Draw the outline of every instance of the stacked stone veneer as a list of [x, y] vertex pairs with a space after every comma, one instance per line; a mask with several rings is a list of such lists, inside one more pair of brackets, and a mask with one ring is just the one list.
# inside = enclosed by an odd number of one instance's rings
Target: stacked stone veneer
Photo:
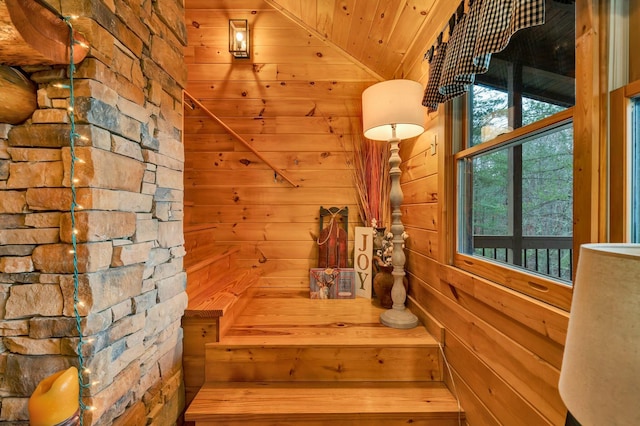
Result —
[[[64, 14], [81, 16], [73, 26], [91, 42], [90, 54], [76, 67], [75, 84], [77, 139], [75, 174], [79, 209], [77, 219], [82, 331], [88, 342], [83, 349], [90, 384], [85, 401], [96, 408], [85, 416], [85, 424], [174, 424], [184, 406], [181, 363], [182, 337], [180, 322], [186, 303], [182, 223], [183, 203], [182, 88], [187, 80], [182, 51], [186, 41], [182, 0], [60, 0], [49, 2]], [[68, 83], [66, 66], [31, 66], [23, 68], [38, 86], [38, 108], [28, 122], [13, 126], [0, 123], [0, 408], [1, 424], [28, 424], [27, 399], [42, 378], [76, 363], [78, 334], [73, 311], [74, 280], [71, 247], [70, 204], [69, 89], [54, 87], [54, 83]]]

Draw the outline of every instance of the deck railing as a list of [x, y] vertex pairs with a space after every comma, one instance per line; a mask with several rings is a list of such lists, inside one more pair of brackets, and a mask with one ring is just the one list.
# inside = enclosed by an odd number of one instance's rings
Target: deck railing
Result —
[[510, 236], [485, 236], [475, 235], [473, 239], [474, 255], [479, 256], [517, 266], [534, 272], [570, 283], [573, 278], [572, 274], [573, 242], [572, 237], [528, 236], [517, 238]]

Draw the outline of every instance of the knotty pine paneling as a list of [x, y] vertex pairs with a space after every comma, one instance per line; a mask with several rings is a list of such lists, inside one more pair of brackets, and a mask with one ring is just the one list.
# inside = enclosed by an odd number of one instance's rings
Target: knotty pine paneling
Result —
[[[251, 0], [215, 0], [214, 4], [246, 10], [251, 20], [257, 55], [246, 61], [230, 60], [226, 46], [226, 20], [230, 12], [188, 10], [192, 7], [208, 7], [205, 0], [187, 0], [187, 23], [190, 45], [185, 50], [188, 63], [193, 64], [187, 89], [215, 113], [239, 129], [244, 138], [301, 184], [298, 189], [274, 180], [262, 163], [252, 162], [247, 149], [211, 124], [198, 124], [206, 117], [200, 110], [186, 111], [185, 146], [187, 170], [185, 194], [192, 223], [211, 223], [216, 240], [234, 241], [243, 247], [237, 266], [262, 268], [262, 286], [307, 289], [309, 268], [317, 266], [313, 241], [317, 228], [319, 206], [349, 206], [350, 238], [356, 221], [355, 190], [344, 183], [347, 177], [342, 159], [347, 161], [353, 135], [360, 133], [361, 92], [376, 81], [362, 72], [362, 65], [345, 63], [343, 52], [326, 50], [343, 44], [356, 60], [385, 76], [408, 77], [426, 84], [428, 68], [421, 58], [458, 4], [442, 1], [425, 3], [402, 14], [408, 3], [397, 0], [383, 0], [371, 5], [365, 1], [321, 2], [314, 0], [269, 0], [287, 9], [289, 16], [308, 24], [308, 30], [259, 6], [251, 15]], [[436, 113], [425, 115], [426, 132], [420, 137], [400, 143], [403, 174], [401, 180], [405, 197], [403, 217], [409, 237], [406, 250], [411, 299], [446, 328], [444, 351], [450, 361], [454, 383], [444, 374], [450, 388], [458, 392], [470, 426], [501, 424], [564, 424], [564, 407], [557, 393], [557, 382], [568, 317], [567, 313], [508, 289], [440, 263], [446, 249], [438, 245], [446, 231], [442, 213], [453, 194], [440, 192], [442, 172], [440, 165], [446, 163], [444, 117]], [[425, 22], [411, 27], [416, 39], [405, 46], [406, 37], [391, 34], [404, 28], [399, 18], [416, 17], [423, 16]], [[351, 17], [348, 33], [333, 23], [346, 17], [342, 3]], [[429, 151], [434, 133], [439, 136], [436, 156]], [[390, 44], [409, 54], [386, 53]], [[336, 39], [325, 41], [312, 36], [319, 33]], [[362, 11], [373, 8], [376, 12], [363, 15]], [[331, 174], [342, 175], [338, 184]], [[266, 172], [270, 184], [261, 182]], [[290, 33], [295, 40], [283, 41]], [[420, 8], [430, 10], [424, 16]]]
[[[568, 318], [566, 312], [499, 285], [439, 263], [439, 259], [446, 258], [437, 243], [440, 233], [454, 239], [440, 219], [448, 216], [441, 214], [455, 194], [439, 192], [444, 171], [440, 167], [450, 161], [444, 149], [445, 121], [444, 108], [440, 108], [440, 113], [425, 115], [426, 132], [419, 137], [401, 144], [400, 154], [403, 159], [401, 183], [406, 196], [403, 207], [403, 218], [409, 234], [406, 252], [411, 298], [445, 327], [445, 353], [452, 369], [453, 384], [449, 375], [445, 375], [448, 386], [458, 394], [470, 425], [558, 425], [564, 423], [565, 408], [558, 394], [557, 385]], [[420, 57], [424, 51], [413, 47], [412, 55], [403, 61], [401, 74], [426, 83], [427, 68]], [[425, 28], [419, 36], [428, 39], [427, 48], [444, 26], [444, 21], [433, 28], [429, 37]], [[436, 133], [439, 139], [435, 155], [431, 155], [430, 145]], [[437, 12], [448, 19], [450, 13]], [[455, 8], [456, 5], [442, 7], [437, 9]]]
[[[201, 204], [190, 207], [191, 211], [191, 222], [195, 224], [214, 223], [224, 223], [228, 224], [245, 223], [258, 223], [266, 225], [276, 223], [293, 223], [297, 224], [312, 223], [317, 224], [319, 229], [319, 210], [314, 203], [297, 205], [296, 209], [291, 209], [289, 205], [284, 205], [250, 204], [239, 206], [234, 204], [226, 205], [213, 205]], [[349, 223], [356, 223], [358, 218], [356, 211], [350, 208], [349, 213]]]
[[[308, 99], [289, 99], [285, 102], [274, 100], [258, 99], [234, 100], [230, 101], [223, 99], [208, 99], [201, 102], [205, 107], [212, 112], [221, 111], [228, 113], [233, 110], [233, 117], [244, 117], [257, 118], [282, 116], [305, 117], [313, 116], [317, 113], [329, 116], [353, 116], [357, 117], [361, 116], [361, 104], [346, 103], [342, 100]], [[198, 109], [191, 110], [188, 107], [184, 115], [189, 117], [206, 116]]]
[[[304, 186], [297, 188], [293, 188], [286, 183], [279, 182], [276, 187], [269, 188], [248, 186], [231, 187], [221, 186], [214, 188], [212, 184], [208, 189], [185, 188], [185, 201], [194, 203], [194, 206], [205, 205], [234, 205], [240, 207], [262, 205], [285, 205], [292, 209], [299, 205], [317, 205], [319, 210], [320, 206], [347, 206], [355, 201], [355, 190], [351, 188], [337, 188], [327, 187], [321, 188]], [[291, 195], [291, 190], [295, 190], [295, 197]], [[190, 175], [187, 170], [184, 175]], [[310, 216], [307, 220], [314, 220]], [[238, 172], [241, 174], [246, 172]]]
[[[410, 295], [417, 303], [445, 326], [446, 332], [445, 352], [453, 370], [454, 383], [448, 385], [457, 389], [467, 413], [468, 423], [472, 425], [499, 424], [519, 425], [538, 424], [562, 424], [564, 413], [564, 406], [557, 392], [557, 382], [562, 354], [562, 345], [549, 336], [545, 328], [546, 314], [553, 323], [558, 310], [496, 286], [482, 283], [460, 288], [457, 281], [446, 282], [463, 278], [447, 272], [439, 263], [417, 230], [434, 234], [445, 231], [438, 221], [442, 201], [455, 194], [438, 194], [437, 179], [439, 156], [444, 154], [440, 145], [436, 156], [430, 156], [428, 134], [401, 146], [401, 156], [407, 159], [403, 164], [403, 186], [412, 202], [405, 219], [412, 220], [407, 248], [407, 267], [411, 284]], [[562, 329], [566, 330], [566, 312], [556, 334], [562, 336]], [[514, 306], [513, 310], [520, 310], [519, 316], [508, 306]], [[415, 234], [420, 243], [411, 238]], [[540, 323], [534, 320], [539, 315]]]
[[186, 10], [199, 9], [205, 9], [210, 8], [222, 10], [254, 10], [265, 9], [270, 10], [271, 8], [266, 5], [263, 0], [184, 0]]
[[403, 161], [401, 182], [404, 183], [423, 177], [434, 174], [434, 170], [437, 170], [437, 157], [432, 155], [429, 151], [425, 151], [420, 154], [409, 158]]
[[[318, 222], [309, 222], [302, 226], [291, 227], [289, 223], [267, 223], [235, 222], [233, 223], [222, 223], [211, 225], [215, 227], [211, 230], [212, 237], [219, 241], [266, 241], [275, 242], [315, 240], [319, 232]], [[349, 232], [353, 231], [351, 224]]]
[[[491, 303], [488, 299], [486, 304], [482, 299], [486, 289], [473, 286], [469, 288], [454, 282], [445, 281], [441, 279], [429, 284], [438, 292], [468, 310], [474, 312], [483, 318], [483, 320], [506, 335], [510, 337], [513, 341], [531, 351], [557, 369], [560, 369], [562, 358], [562, 345], [549, 338], [546, 334], [541, 333], [529, 326], [529, 323], [534, 323], [536, 314], [535, 309], [525, 308], [525, 312], [521, 313], [520, 317], [529, 316], [530, 320], [526, 322], [514, 321], [513, 317], [499, 308], [499, 303]], [[419, 254], [411, 252], [409, 258], [420, 267], [424, 266]], [[510, 295], [505, 292], [502, 303], [507, 304]], [[513, 296], [513, 303], [517, 308], [518, 304]], [[419, 275], [418, 268], [416, 268], [416, 275]], [[492, 288], [498, 292], [499, 288]]]
[[[452, 389], [459, 400], [464, 400], [464, 412], [467, 425], [498, 426], [501, 424], [484, 404], [480, 400], [474, 391], [455, 370], [446, 369], [447, 373], [444, 375], [444, 379], [449, 389]], [[468, 419], [473, 419], [473, 423]]]
[[[285, 28], [278, 27], [252, 26], [251, 36], [255, 46], [276, 46], [299, 47], [323, 47], [327, 44], [301, 28], [293, 29], [288, 24]], [[187, 33], [188, 39], [193, 46], [217, 46], [227, 44], [228, 32], [228, 26], [210, 27], [205, 31], [203, 26], [199, 24], [196, 26], [192, 25], [187, 26]], [[283, 26], [287, 22], [283, 20]]]
[[[559, 370], [548, 363], [544, 362], [535, 354], [511, 339], [472, 312], [462, 307], [458, 302], [444, 296], [428, 284], [420, 282], [416, 277], [413, 281], [412, 292], [420, 305], [433, 315], [444, 325], [448, 332], [457, 336], [469, 346], [478, 360], [488, 365], [494, 374], [510, 384], [517, 397], [525, 400], [537, 407], [541, 414], [555, 424], [560, 424], [566, 412], [557, 390], [557, 384], [559, 377]], [[541, 422], [526, 422], [522, 424], [538, 424]]]
[[629, 82], [632, 82], [640, 80], [640, 57], [636, 54], [640, 49], [640, 0], [630, 0], [629, 5], [629, 51], [628, 55], [629, 59]]
[[[478, 397], [487, 408], [493, 412], [501, 424], [513, 426], [545, 425], [554, 425], [550, 421], [540, 420], [540, 414], [534, 407], [515, 395], [510, 388], [508, 383], [492, 373], [490, 367], [475, 356], [471, 350], [453, 333], [448, 333], [447, 338], [447, 347], [445, 354], [450, 364], [459, 375], [458, 379], [463, 379], [465, 384], [474, 390]], [[482, 423], [483, 425], [496, 424], [492, 423]]]
[[403, 223], [408, 226], [416, 227], [427, 230], [438, 231], [438, 203], [429, 203], [427, 204], [404, 204], [401, 206], [402, 218]]
[[[359, 120], [348, 117], [324, 117], [320, 116], [306, 117], [268, 117], [257, 119], [249, 119], [245, 117], [238, 118], [219, 115], [225, 123], [237, 133], [241, 134], [271, 134], [275, 135], [282, 134], [341, 134], [348, 133], [352, 129], [360, 128]], [[203, 133], [207, 134], [226, 133], [225, 129], [208, 117], [185, 117], [185, 126], [189, 128], [189, 133]], [[305, 139], [301, 139], [298, 143], [303, 144]]]
[[402, 185], [402, 189], [404, 197], [403, 204], [433, 203], [437, 203], [438, 199], [438, 176], [435, 174], [410, 181]]
[[[277, 152], [270, 152], [265, 154], [265, 158], [277, 167], [289, 170], [302, 169], [310, 167], [317, 167], [322, 168], [329, 167], [336, 170], [345, 170], [350, 171], [348, 163], [349, 157], [343, 152], [333, 152], [329, 151], [319, 152], [289, 152], [285, 153]], [[200, 171], [225, 170], [231, 169], [235, 170], [239, 169], [244, 170], [251, 168], [266, 169], [270, 170], [270, 168], [251, 153], [247, 152], [221, 152], [217, 153], [203, 152], [198, 155], [188, 159], [185, 163], [185, 168]]]
[[392, 76], [405, 59], [405, 55], [407, 51], [411, 46], [413, 41], [425, 23], [425, 19], [429, 15], [435, 0], [413, 0], [411, 1], [406, 1], [397, 12], [399, 15], [396, 19], [404, 24], [402, 29], [395, 30], [386, 38], [387, 42], [386, 47], [381, 56], [376, 59], [374, 68], [380, 71], [381, 75]]
[[295, 259], [287, 258], [283, 259], [247, 258], [240, 258], [236, 263], [239, 267], [250, 268], [259, 268], [263, 271], [264, 279], [261, 285], [266, 285], [267, 281], [271, 287], [279, 287], [279, 279], [284, 283], [296, 283], [300, 290], [307, 290], [309, 285], [309, 269], [317, 266], [317, 259]]
[[342, 83], [336, 75], [336, 80], [328, 81], [264, 81], [257, 78], [253, 81], [187, 81], [187, 90], [199, 99], [234, 99], [238, 100], [245, 99], [260, 99], [286, 101], [290, 99], [301, 100], [317, 99], [322, 100], [327, 99], [361, 103], [361, 93], [375, 81], [355, 82], [347, 81]]
[[[279, 134], [276, 139], [272, 135], [256, 134], [245, 134], [243, 138], [266, 157], [271, 152], [293, 153], [304, 152], [319, 152], [317, 147], [322, 147], [322, 153], [330, 152], [335, 154], [352, 151], [352, 141], [341, 135], [305, 134], [303, 144], [299, 135], [291, 134]], [[185, 147], [185, 152], [249, 152], [248, 148], [232, 139], [231, 135], [221, 134], [190, 134], [190, 144]]]
[[422, 82], [426, 85], [429, 67], [427, 62], [424, 58], [424, 54], [435, 42], [440, 32], [447, 28], [447, 22], [458, 6], [460, 2], [438, 0], [427, 16], [419, 32], [417, 32], [412, 44], [406, 52], [404, 59], [396, 70], [393, 78], [406, 78]]
[[429, 257], [433, 259], [438, 259], [439, 250], [438, 249], [438, 236], [437, 232], [414, 227], [410, 225], [405, 225], [405, 231], [409, 236], [405, 242], [406, 250], [411, 250], [426, 254]]
[[[214, 190], [220, 187], [222, 182], [227, 186], [235, 187], [274, 188], [282, 186], [283, 179], [276, 176], [272, 170], [262, 170], [246, 168], [242, 170], [235, 169], [236, 173], [229, 173], [229, 169], [224, 170], [204, 171], [200, 170], [194, 171], [189, 171], [189, 176], [185, 177], [185, 188], [204, 189]], [[348, 170], [333, 170], [331, 174], [327, 174], [325, 170], [304, 170], [299, 167], [285, 171], [290, 175], [293, 182], [306, 188], [318, 188], [322, 189], [328, 187], [341, 188], [349, 193], [353, 193], [353, 188], [351, 182], [352, 172]]]
[[185, 110], [185, 200], [189, 205], [189, 224], [211, 224], [216, 243], [241, 245], [236, 262], [239, 266], [261, 268], [263, 285], [308, 288], [309, 268], [317, 266], [317, 241], [320, 207], [349, 206], [349, 235], [351, 253], [354, 228], [359, 221], [350, 165], [354, 135], [361, 133], [361, 92], [375, 82], [368, 71], [355, 64], [341, 51], [306, 31], [276, 10], [233, 11], [234, 17], [249, 19], [252, 31], [251, 59], [234, 61], [227, 51], [227, 21], [231, 12], [221, 9], [191, 9], [187, 6], [186, 20], [189, 38], [187, 91], [243, 138], [299, 186], [294, 188], [276, 174], [244, 145], [227, 134], [226, 130], [198, 108]]
[[[247, 19], [252, 30], [258, 26], [269, 28], [291, 28], [292, 32], [299, 29], [295, 26], [291, 26], [283, 16], [273, 9], [262, 8], [261, 10], [249, 9], [242, 10], [234, 9], [232, 17], [227, 9], [215, 9], [213, 5], [211, 7], [199, 8], [194, 9], [188, 8], [185, 9], [185, 22], [188, 27], [198, 28], [203, 30], [214, 29], [228, 29], [228, 19]], [[225, 39], [220, 47], [228, 48], [228, 41]], [[211, 45], [217, 47], [216, 45]]]

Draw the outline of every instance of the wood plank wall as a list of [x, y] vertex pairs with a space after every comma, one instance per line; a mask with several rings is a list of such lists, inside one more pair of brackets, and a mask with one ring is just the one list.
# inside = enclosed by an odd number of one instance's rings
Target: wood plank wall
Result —
[[640, 0], [629, 0], [629, 12], [630, 16], [629, 25], [629, 82], [632, 82], [640, 80], [640, 55], [637, 54], [640, 48]]
[[[348, 145], [351, 133], [359, 131], [361, 90], [375, 82], [361, 68], [273, 11], [259, 9], [256, 14], [234, 10], [202, 13], [189, 9], [187, 1], [189, 84], [187, 88], [300, 184], [297, 189], [273, 178], [273, 173], [249, 155], [245, 149], [197, 111], [186, 112], [185, 135], [186, 154], [185, 193], [190, 210], [188, 224], [212, 224], [216, 240], [242, 243], [241, 260], [247, 265], [265, 269], [264, 285], [308, 286], [308, 268], [315, 263], [319, 205], [348, 205], [352, 210], [350, 223], [356, 223], [354, 191], [345, 161], [343, 145]], [[439, 112], [425, 117], [427, 132], [416, 139], [401, 142], [403, 200], [403, 220], [410, 236], [407, 242], [407, 266], [410, 282], [410, 301], [431, 314], [446, 328], [445, 353], [452, 370], [447, 384], [459, 395], [470, 425], [562, 425], [567, 411], [559, 396], [557, 386], [569, 313], [447, 265], [455, 239], [450, 230], [454, 192], [451, 170], [451, 121], [441, 108]], [[440, 1], [434, 7], [436, 20], [430, 22], [433, 33], [424, 39], [424, 47], [412, 46], [396, 75], [427, 83], [428, 68], [421, 58], [459, 2]], [[255, 25], [253, 59], [245, 63], [230, 61], [226, 46], [226, 18], [247, 16]], [[577, 10], [581, 10], [581, 54], [599, 58], [598, 0], [577, 0]], [[576, 111], [588, 110], [591, 121], [598, 122], [598, 71], [584, 59], [576, 77], [582, 99], [595, 104], [576, 105]], [[218, 28], [214, 48], [204, 47], [203, 27]], [[583, 121], [580, 128], [590, 129], [588, 143], [598, 143], [599, 131]], [[599, 219], [589, 215], [583, 227], [590, 236]], [[597, 174], [598, 164], [589, 163], [587, 175]], [[437, 137], [436, 155], [432, 155], [430, 146]]]
[[[316, 267], [320, 206], [349, 207], [349, 241], [352, 248], [353, 232], [358, 220], [356, 196], [348, 163], [352, 147], [352, 134], [361, 132], [361, 92], [376, 81], [370, 74], [347, 59], [345, 54], [317, 39], [262, 1], [245, 1], [238, 2], [207, 2], [207, 9], [197, 9], [199, 1], [186, 2], [186, 17], [189, 45], [185, 54], [188, 65], [188, 91], [268, 159], [285, 172], [299, 187], [292, 187], [200, 110], [185, 110], [185, 197], [188, 210], [185, 227], [211, 226], [213, 238], [221, 244], [241, 244], [237, 259], [238, 266], [263, 268], [262, 285], [308, 288], [309, 267]], [[228, 18], [248, 19], [252, 33], [251, 60], [233, 60], [228, 51]], [[221, 9], [211, 9], [211, 4], [220, 4]]]
[[[407, 266], [410, 282], [410, 304], [418, 306], [430, 314], [445, 327], [445, 352], [452, 374], [445, 376], [449, 387], [458, 394], [470, 425], [563, 425], [565, 420], [566, 410], [557, 388], [569, 313], [447, 265], [456, 241], [451, 222], [455, 217], [453, 202], [455, 191], [451, 160], [452, 144], [452, 108], [442, 106], [437, 113], [426, 115], [426, 132], [416, 139], [402, 142], [400, 154], [403, 159], [403, 189], [406, 195], [403, 207], [403, 217], [410, 236], [407, 242]], [[428, 66], [423, 61], [407, 58], [404, 63], [412, 66], [403, 70], [403, 74], [426, 85], [428, 78]], [[458, 3], [447, 6], [442, 1], [437, 5], [438, 13], [445, 17], [450, 17]], [[587, 85], [587, 92], [592, 85], [584, 79], [585, 74], [593, 74], [584, 68], [577, 84]], [[436, 157], [431, 156], [430, 147], [435, 138], [438, 144]], [[445, 25], [435, 26], [429, 45]], [[590, 26], [583, 32], [593, 35], [596, 31]], [[596, 12], [589, 10], [589, 25]], [[584, 39], [592, 46], [598, 42]]]

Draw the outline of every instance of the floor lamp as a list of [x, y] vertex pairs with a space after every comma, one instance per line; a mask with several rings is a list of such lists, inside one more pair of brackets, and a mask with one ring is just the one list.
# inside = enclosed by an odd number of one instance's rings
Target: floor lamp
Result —
[[605, 425], [640, 425], [640, 406], [638, 402], [640, 389], [640, 244], [610, 244], [585, 244], [581, 246], [574, 287], [569, 323], [559, 382], [559, 392], [569, 411], [566, 425], [598, 426]]
[[402, 79], [379, 82], [363, 91], [362, 100], [364, 137], [373, 140], [388, 141], [390, 145], [390, 157], [389, 161], [391, 182], [390, 197], [392, 212], [391, 232], [393, 236], [393, 249], [392, 260], [394, 281], [391, 293], [393, 303], [392, 308], [382, 313], [380, 317], [381, 323], [388, 327], [399, 328], [412, 328], [418, 325], [418, 318], [405, 308], [406, 292], [403, 281], [405, 275], [404, 266], [406, 260], [403, 247], [404, 241], [403, 237], [404, 227], [401, 218], [402, 214], [400, 209], [403, 199], [403, 195], [400, 185], [401, 170], [400, 169], [401, 159], [398, 153], [400, 140], [417, 136], [423, 133], [424, 114], [421, 104], [423, 93], [422, 85], [414, 81]]

